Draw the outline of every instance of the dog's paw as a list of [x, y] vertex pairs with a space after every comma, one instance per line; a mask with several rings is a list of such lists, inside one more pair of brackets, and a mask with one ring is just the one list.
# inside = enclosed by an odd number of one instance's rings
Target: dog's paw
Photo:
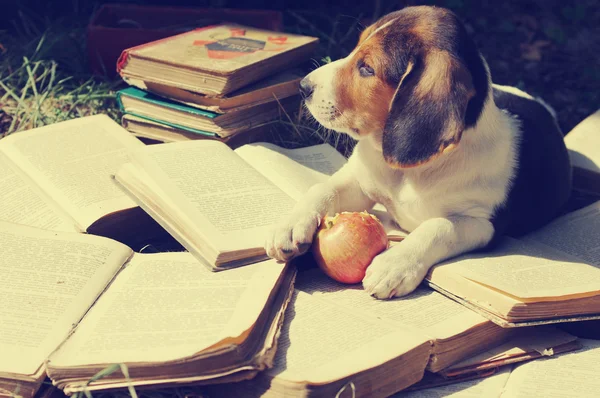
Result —
[[426, 275], [427, 269], [424, 265], [409, 258], [391, 249], [384, 252], [375, 257], [371, 264], [367, 269], [365, 277], [363, 280], [363, 286], [366, 292], [377, 299], [387, 299], [407, 295], [416, 289]]
[[293, 214], [282, 223], [274, 227], [267, 235], [265, 243], [265, 249], [268, 256], [281, 261], [286, 261], [307, 251], [312, 243], [313, 237], [320, 223], [320, 216], [316, 213], [302, 213], [298, 214]]

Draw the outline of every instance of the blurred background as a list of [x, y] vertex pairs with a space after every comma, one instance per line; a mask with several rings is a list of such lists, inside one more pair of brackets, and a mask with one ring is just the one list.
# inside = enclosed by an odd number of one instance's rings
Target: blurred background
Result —
[[[559, 0], [524, 0], [484, 1], [462, 0], [412, 1], [284, 0], [121, 0], [121, 4], [156, 6], [274, 10], [281, 12], [283, 31], [318, 36], [321, 40], [320, 48], [314, 58], [314, 65], [345, 56], [351, 51], [364, 27], [383, 15], [409, 5], [428, 4], [450, 8], [460, 16], [488, 62], [495, 83], [515, 86], [542, 98], [557, 110], [560, 125], [565, 133], [600, 106], [600, 5], [598, 0], [563, 1]], [[92, 75], [90, 65], [95, 52], [89, 50], [87, 33], [92, 16], [105, 4], [114, 2], [99, 0], [0, 0], [0, 135], [80, 115], [102, 112], [118, 117], [114, 105], [114, 92], [120, 83], [111, 65], [103, 72]], [[116, 26], [132, 30], [144, 28], [143, 22], [129, 16], [116, 21]], [[190, 29], [194, 23], [165, 21], [169, 29]], [[153, 29], [160, 29], [161, 22], [160, 18], [152, 21]], [[38, 98], [37, 102], [27, 103], [34, 91]], [[45, 95], [43, 105], [38, 104], [41, 95]], [[107, 36], [104, 41], [119, 40]]]

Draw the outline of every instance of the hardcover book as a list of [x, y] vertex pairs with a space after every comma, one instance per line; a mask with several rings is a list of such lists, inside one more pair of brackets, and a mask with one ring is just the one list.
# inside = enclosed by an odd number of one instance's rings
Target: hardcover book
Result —
[[122, 112], [171, 126], [172, 127], [203, 135], [221, 138], [225, 138], [241, 132], [264, 124], [277, 118], [284, 112], [293, 112], [299, 104], [299, 96], [288, 97], [279, 102], [273, 101], [226, 114], [221, 114], [191, 106], [161, 97], [135, 87], [129, 87], [118, 92], [116, 98]]
[[272, 74], [289, 68], [308, 59], [318, 44], [318, 38], [264, 30], [233, 24], [225, 24], [199, 29], [124, 50], [117, 63], [117, 70], [121, 75], [210, 95], [225, 95]]
[[144, 148], [144, 144], [106, 115], [97, 115], [75, 119], [9, 135], [0, 141], [0, 220], [52, 230], [84, 232], [109, 237], [128, 244], [134, 247], [153, 236], [160, 237], [166, 235], [165, 231], [130, 199], [113, 180], [112, 176], [121, 166], [129, 161], [129, 150]]
[[299, 94], [299, 83], [303, 76], [301, 70], [288, 70], [263, 79], [226, 95], [217, 97], [200, 94], [179, 88], [158, 83], [147, 80], [142, 80], [123, 75], [125, 82], [142, 90], [148, 91], [159, 96], [183, 103], [190, 106], [218, 113], [229, 113], [269, 102], [274, 102], [295, 95]]
[[[179, 142], [162, 145], [152, 145], [132, 151], [130, 155], [132, 160], [118, 171], [115, 177], [132, 199], [136, 202], [202, 263], [214, 270], [219, 270], [249, 264], [266, 258], [264, 247], [265, 232], [282, 216], [291, 211], [294, 204], [312, 185], [324, 181], [345, 163], [346, 159], [330, 145], [324, 144], [299, 149], [287, 149], [268, 143], [256, 143], [244, 145], [234, 150], [224, 143], [212, 140], [197, 140], [190, 142]], [[376, 213], [384, 223], [390, 239], [400, 239], [406, 235], [392, 224], [384, 212]]]
[[[0, 238], [4, 248], [0, 266], [3, 284], [0, 311], [0, 392], [35, 392], [46, 372], [52, 382], [68, 394], [84, 390], [99, 390], [133, 386], [187, 383], [211, 383], [249, 378], [271, 365], [282, 317], [293, 290], [295, 267], [270, 261], [222, 273], [213, 273], [203, 267], [188, 253], [139, 254], [119, 242], [106, 238], [75, 233], [50, 231], [1, 221]], [[112, 366], [113, 370], [100, 379], [92, 376]]]

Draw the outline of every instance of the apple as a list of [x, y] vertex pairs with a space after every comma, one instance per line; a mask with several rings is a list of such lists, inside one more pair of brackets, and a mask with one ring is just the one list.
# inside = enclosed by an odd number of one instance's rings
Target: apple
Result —
[[377, 217], [365, 211], [366, 212], [346, 212], [338, 213], [334, 216], [325, 216], [317, 230], [311, 249], [314, 257], [319, 267], [326, 275], [339, 282], [349, 284], [359, 283], [364, 278], [366, 270], [376, 255], [387, 249], [388, 245], [388, 239], [383, 226]]

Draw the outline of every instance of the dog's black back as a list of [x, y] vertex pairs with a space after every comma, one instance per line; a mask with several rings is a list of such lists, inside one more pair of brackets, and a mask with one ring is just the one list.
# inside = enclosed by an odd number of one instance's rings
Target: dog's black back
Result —
[[495, 235], [488, 247], [493, 246], [502, 235], [517, 237], [537, 229], [555, 218], [570, 197], [572, 181], [572, 170], [563, 135], [555, 119], [546, 107], [537, 101], [493, 88], [493, 97], [497, 106], [513, 115], [519, 121], [521, 135], [518, 145], [518, 162], [514, 180], [510, 188], [507, 200], [497, 211], [492, 220], [495, 230]]

